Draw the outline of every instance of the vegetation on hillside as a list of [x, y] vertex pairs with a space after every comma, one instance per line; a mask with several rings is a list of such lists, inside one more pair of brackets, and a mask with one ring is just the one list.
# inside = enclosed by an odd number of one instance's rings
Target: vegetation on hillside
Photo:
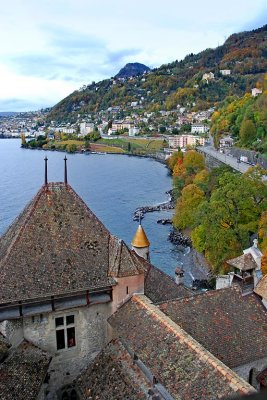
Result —
[[193, 245], [198, 251], [203, 252], [215, 273], [227, 271], [226, 261], [241, 254], [243, 249], [249, 246], [249, 240], [251, 235], [258, 232], [263, 251], [267, 251], [267, 241], [266, 237], [267, 227], [267, 185], [262, 180], [262, 175], [267, 172], [262, 170], [258, 167], [251, 168], [246, 174], [241, 175], [225, 167], [218, 168], [208, 171], [204, 165], [204, 160], [200, 154], [194, 151], [190, 151], [184, 154], [180, 152], [175, 153], [168, 159], [168, 166], [172, 171], [174, 188], [177, 199], [175, 214], [173, 220], [173, 225], [179, 229], [190, 228]]
[[[198, 54], [188, 54], [183, 60], [164, 65], [151, 71], [147, 74], [127, 79], [120, 80], [115, 78], [107, 79], [97, 83], [93, 83], [75, 91], [56, 105], [49, 114], [48, 119], [50, 120], [74, 122], [79, 115], [94, 113], [105, 110], [109, 107], [119, 106], [123, 109], [133, 102], [137, 102], [144, 110], [153, 111], [176, 108], [177, 104], [193, 107], [195, 109], [205, 109], [224, 100], [228, 96], [242, 96], [245, 92], [249, 92], [262, 77], [267, 68], [266, 56], [267, 52], [267, 25], [259, 29], [231, 35], [222, 46], [219, 46], [215, 49], [207, 49]], [[215, 78], [208, 80], [203, 80], [203, 73], [212, 72]], [[231, 75], [223, 75], [220, 71], [226, 69], [231, 71]]]
[[167, 146], [167, 144], [164, 140], [142, 139], [144, 138], [135, 139], [124, 137], [113, 139], [101, 139], [101, 138], [98, 132], [93, 132], [81, 138], [74, 134], [70, 135], [58, 134], [56, 136], [56, 140], [49, 140], [44, 136], [41, 135], [36, 138], [29, 141], [22, 145], [23, 148], [41, 148], [47, 150], [57, 150], [66, 151], [70, 153], [85, 151], [119, 153], [124, 153], [136, 155], [152, 155], [163, 150], [163, 148]]
[[266, 74], [264, 83], [258, 83], [258, 86], [262, 88], [263, 93], [256, 97], [254, 97], [247, 93], [242, 98], [232, 97], [227, 97], [220, 108], [213, 113], [211, 124], [211, 131], [214, 137], [214, 141], [217, 148], [221, 136], [229, 133], [236, 140], [237, 146], [256, 150], [262, 153], [267, 153], [267, 76]]

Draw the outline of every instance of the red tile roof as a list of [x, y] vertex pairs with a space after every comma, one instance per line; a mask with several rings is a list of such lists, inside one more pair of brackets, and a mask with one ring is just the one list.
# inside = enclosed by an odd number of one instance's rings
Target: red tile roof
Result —
[[78, 388], [81, 400], [94, 399], [108, 400], [112, 399], [121, 400], [143, 400], [147, 399], [147, 394], [151, 386], [149, 382], [145, 377], [140, 370], [134, 363], [132, 358], [121, 343], [119, 340], [112, 340], [95, 359], [94, 362], [87, 367], [76, 380], [75, 383]]
[[240, 288], [234, 287], [211, 291], [191, 297], [165, 302], [158, 307], [183, 329], [200, 343], [208, 350], [229, 367], [232, 368], [267, 356], [267, 311], [255, 294], [250, 294], [243, 297]]
[[192, 291], [181, 284], [177, 285], [173, 278], [168, 275], [154, 266], [149, 264], [145, 282], [145, 295], [149, 297], [154, 303], [158, 303], [164, 301], [177, 298], [187, 297], [193, 295]]
[[[0, 285], [2, 289], [0, 295], [0, 304], [10, 302], [73, 292], [117, 284], [112, 277], [135, 275], [144, 272], [142, 263], [135, 257], [131, 253], [125, 244], [112, 236], [105, 227], [70, 186], [62, 183], [50, 183], [46, 186], [43, 186], [34, 198], [0, 240]], [[116, 254], [119, 253], [119, 261], [114, 259], [113, 249]]]
[[129, 347], [137, 356], [151, 371], [157, 379], [167, 390], [174, 399], [182, 398], [184, 400], [212, 400], [229, 397], [238, 394], [247, 394], [254, 391], [252, 387], [217, 359], [154, 305], [143, 295], [135, 295], [108, 319], [116, 334], [124, 340]]
[[37, 397], [44, 379], [47, 372], [51, 357], [45, 352], [25, 341], [18, 346], [0, 366], [0, 394], [1, 400], [36, 400]]

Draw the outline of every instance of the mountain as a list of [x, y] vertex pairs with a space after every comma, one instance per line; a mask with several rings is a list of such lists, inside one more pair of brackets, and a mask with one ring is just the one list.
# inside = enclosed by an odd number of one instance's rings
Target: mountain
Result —
[[127, 63], [119, 72], [115, 77], [118, 78], [126, 78], [133, 77], [137, 75], [142, 74], [145, 72], [150, 71], [150, 68], [147, 66], [143, 64], [139, 63]]
[[212, 106], [217, 106], [228, 96], [242, 96], [254, 87], [256, 83], [260, 84], [267, 69], [267, 24], [261, 28], [231, 35], [224, 44], [214, 49], [207, 49], [197, 54], [190, 53], [183, 60], [170, 63], [131, 78], [119, 79], [117, 77], [90, 84], [74, 92], [54, 106], [48, 116], [48, 120], [75, 122], [78, 115], [94, 114], [102, 110], [106, 110], [110, 107], [120, 106], [121, 110], [129, 110], [133, 101], [137, 103], [139, 107], [146, 111], [170, 110], [176, 108], [178, 104], [193, 110], [206, 109]]
[[0, 117], [5, 117], [14, 116], [18, 114], [18, 112], [0, 112]]

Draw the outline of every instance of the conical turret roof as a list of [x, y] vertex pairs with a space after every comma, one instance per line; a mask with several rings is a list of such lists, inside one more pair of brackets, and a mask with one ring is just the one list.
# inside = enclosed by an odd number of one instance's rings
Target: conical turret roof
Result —
[[141, 224], [139, 224], [139, 225], [136, 232], [134, 237], [131, 243], [133, 247], [142, 248], [149, 247], [150, 243], [143, 228]]

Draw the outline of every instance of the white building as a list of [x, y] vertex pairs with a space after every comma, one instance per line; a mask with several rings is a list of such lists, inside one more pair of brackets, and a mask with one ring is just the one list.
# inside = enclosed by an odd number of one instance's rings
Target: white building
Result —
[[220, 70], [221, 75], [226, 76], [226, 75], [230, 75], [231, 74], [231, 70], [227, 69], [223, 69], [225, 70]]
[[204, 73], [202, 77], [202, 80], [207, 80], [205, 81], [213, 80], [214, 78], [214, 74], [211, 72], [207, 72], [209, 73]]
[[93, 123], [83, 122], [81, 123], [80, 124], [80, 135], [78, 136], [84, 136], [94, 131], [95, 127]]
[[202, 134], [207, 132], [209, 131], [209, 127], [207, 125], [199, 123], [195, 123], [191, 125], [191, 133], [202, 133]]
[[134, 127], [129, 128], [129, 136], [135, 136], [139, 134], [140, 129], [136, 127], [132, 126]]
[[255, 97], [262, 93], [262, 89], [254, 88], [253, 88], [251, 92], [252, 96]]

